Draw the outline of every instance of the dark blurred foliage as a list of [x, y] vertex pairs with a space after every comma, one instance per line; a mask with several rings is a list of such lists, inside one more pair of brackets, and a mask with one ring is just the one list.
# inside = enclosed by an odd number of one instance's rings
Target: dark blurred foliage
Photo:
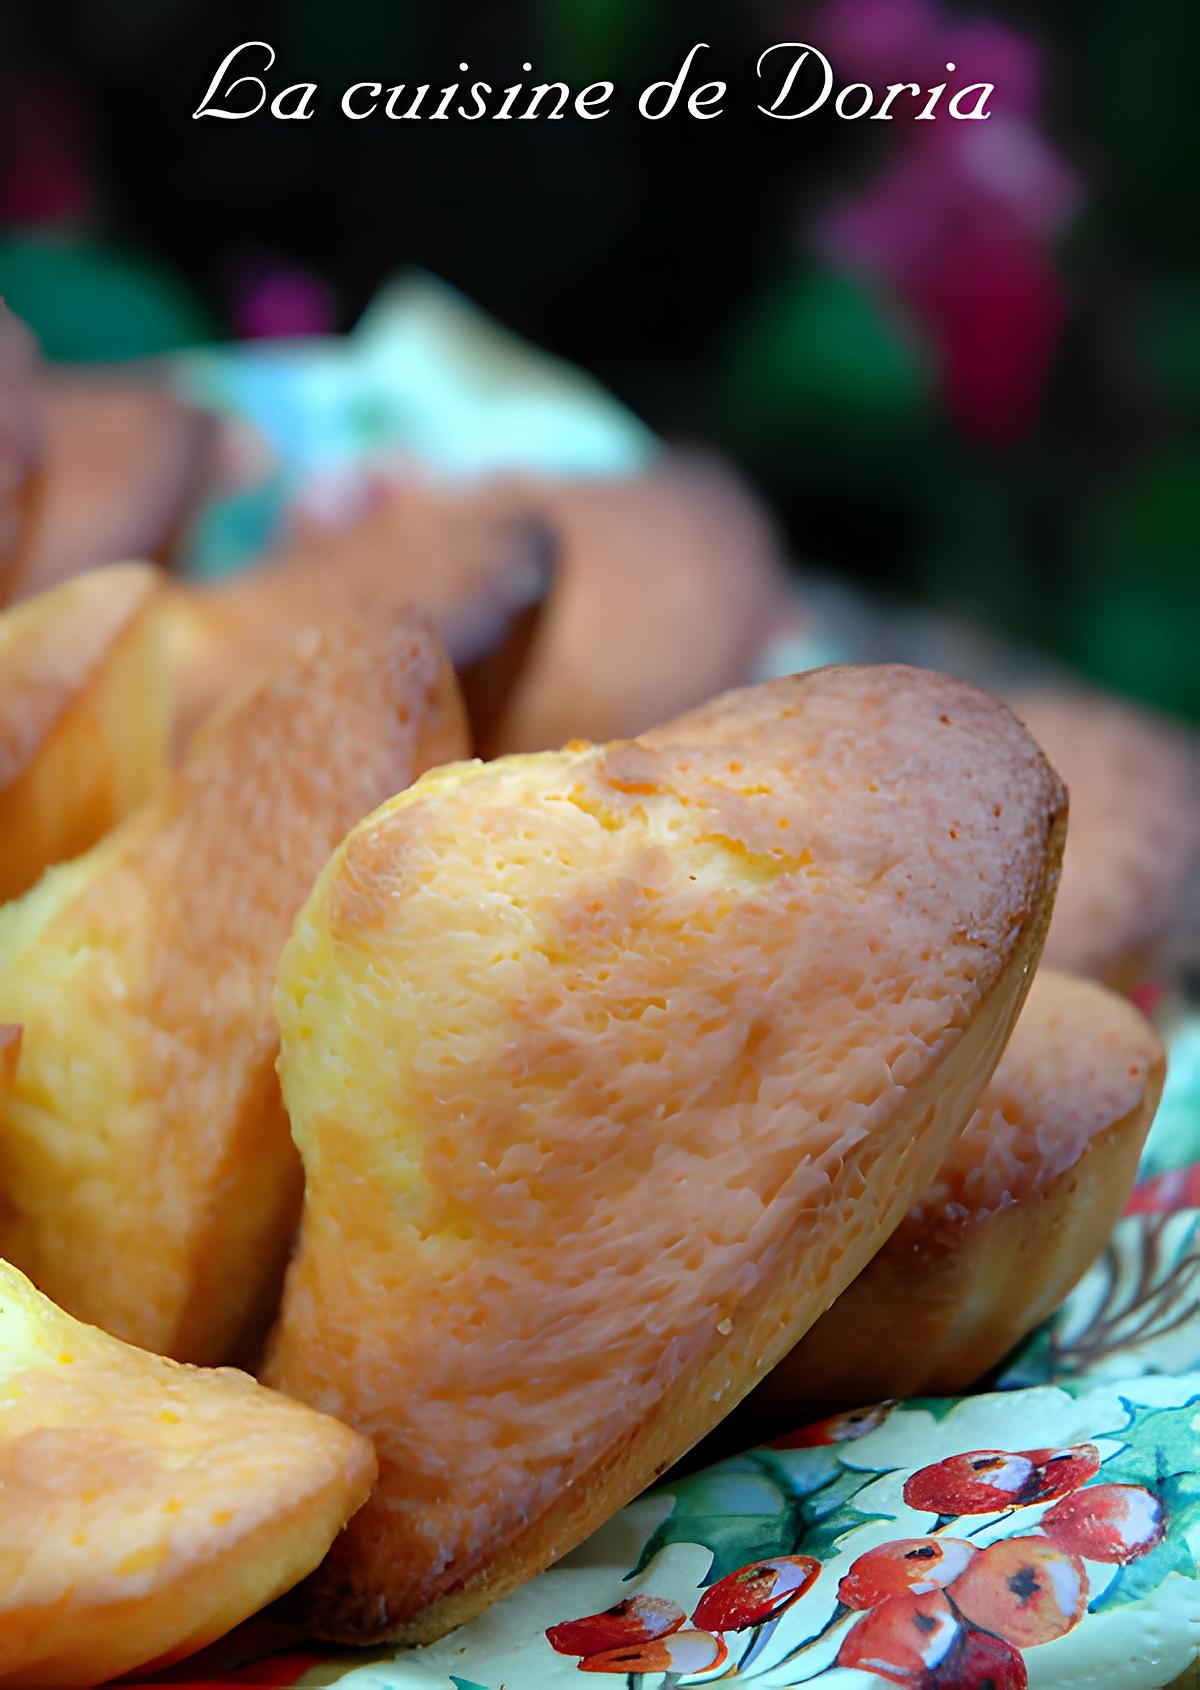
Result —
[[[277, 0], [272, 6], [201, 0], [10, 0], [0, 17], [3, 144], [0, 286], [58, 356], [112, 356], [214, 335], [350, 326], [385, 276], [411, 263], [436, 271], [520, 333], [588, 367], [668, 438], [711, 441], [732, 454], [782, 517], [796, 555], [871, 584], [971, 614], [1078, 663], [1111, 684], [1199, 718], [1200, 537], [1200, 308], [1194, 206], [1193, 0], [1133, 9], [1115, 0], [834, 0], [787, 5], [715, 0], [473, 0]], [[932, 82], [951, 53], [1000, 85], [991, 125], [772, 121], [755, 113], [754, 62], [769, 42], [800, 39], [826, 46], [842, 78], [906, 79], [918, 59]], [[466, 58], [474, 75], [503, 86], [531, 59], [537, 78], [614, 79], [625, 96], [601, 123], [347, 123], [335, 94], [356, 78], [442, 84]], [[277, 83], [317, 80], [327, 97], [313, 122], [192, 122], [190, 116], [225, 50], [259, 37], [278, 50]], [[628, 92], [673, 71], [695, 41], [709, 41], [708, 72], [731, 82], [720, 121], [640, 121]]]

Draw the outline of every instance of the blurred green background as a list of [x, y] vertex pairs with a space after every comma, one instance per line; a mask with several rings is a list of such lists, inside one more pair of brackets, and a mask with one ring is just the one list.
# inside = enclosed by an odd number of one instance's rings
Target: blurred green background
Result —
[[[1111, 686], [1200, 720], [1200, 574], [1195, 557], [1200, 525], [1200, 290], [1192, 169], [1191, 0], [1133, 10], [1114, 1], [823, 0], [818, 4], [549, 0], [453, 5], [427, 0], [283, 0], [264, 6], [197, 0], [83, 0], [52, 7], [11, 0], [0, 21], [0, 289], [56, 358], [106, 360], [215, 339], [350, 328], [386, 276], [415, 263], [443, 276], [516, 331], [587, 367], [669, 440], [711, 443], [732, 456], [778, 514], [797, 558], [873, 588], [968, 615], [1074, 663]], [[998, 87], [988, 124], [776, 122], [757, 114], [753, 66], [765, 45], [793, 39], [822, 45], [842, 80], [937, 82], [947, 59]], [[465, 58], [474, 74], [502, 86], [530, 59], [537, 78], [617, 82], [616, 112], [596, 123], [348, 123], [337, 114], [336, 91], [357, 78], [442, 84]], [[280, 83], [315, 79], [328, 95], [310, 123], [190, 121], [223, 53], [249, 38], [273, 43]], [[720, 121], [639, 121], [629, 92], [674, 71], [687, 48], [708, 41], [707, 72], [731, 83]]]

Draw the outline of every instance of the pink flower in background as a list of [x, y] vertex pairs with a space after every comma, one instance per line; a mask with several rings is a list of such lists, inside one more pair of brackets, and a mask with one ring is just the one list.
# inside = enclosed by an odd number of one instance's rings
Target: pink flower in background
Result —
[[830, 57], [840, 80], [917, 81], [924, 87], [948, 79], [952, 88], [983, 80], [996, 84], [987, 122], [908, 122], [897, 132], [891, 159], [868, 188], [832, 207], [815, 229], [817, 246], [836, 266], [874, 273], [902, 299], [920, 324], [937, 358], [946, 408], [966, 433], [992, 444], [1010, 443], [1026, 433], [1036, 416], [1068, 308], [1066, 291], [1049, 244], [1078, 206], [1081, 191], [1073, 171], [1035, 124], [1043, 83], [1041, 57], [1033, 41], [992, 20], [945, 21], [929, 0], [830, 0], [811, 33]]
[[806, 14], [795, 23], [796, 38], [817, 45], [830, 59], [841, 81], [863, 80], [878, 88], [894, 81], [917, 81], [927, 86], [927, 72], [936, 69], [941, 23], [935, 0], [830, 0], [813, 14]]
[[908, 290], [908, 298], [938, 350], [945, 403], [950, 413], [973, 438], [1002, 446], [1024, 436], [1035, 418], [1067, 311], [1066, 290], [1049, 256], [1037, 242], [1010, 229], [989, 231], [977, 227], [954, 242]]
[[1043, 93], [1043, 57], [1035, 41], [990, 18], [980, 17], [964, 21], [950, 20], [939, 30], [934, 64], [941, 80], [946, 62], [956, 64], [955, 77], [959, 85], [985, 80], [995, 84], [995, 93], [988, 106], [995, 113], [1017, 113], [1033, 118], [1039, 109]]
[[[832, 63], [840, 82], [864, 81], [880, 90], [893, 82], [916, 82], [924, 89], [950, 77], [945, 65], [954, 64], [953, 87], [986, 80], [996, 84], [990, 111], [1036, 114], [1043, 91], [1043, 61], [1035, 41], [986, 16], [963, 20], [944, 17], [934, 0], [828, 0], [809, 18], [798, 37], [819, 46]], [[894, 121], [912, 120], [922, 107], [916, 100], [900, 100], [894, 106]]]
[[328, 334], [336, 328], [337, 312], [333, 293], [328, 283], [316, 273], [283, 259], [244, 260], [234, 267], [231, 288], [231, 310], [237, 335], [245, 339], [298, 338]]

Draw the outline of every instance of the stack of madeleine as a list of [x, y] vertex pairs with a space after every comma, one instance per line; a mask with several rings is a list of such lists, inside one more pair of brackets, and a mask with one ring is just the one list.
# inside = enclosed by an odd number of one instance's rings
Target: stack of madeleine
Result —
[[[167, 407], [153, 426], [118, 391], [49, 389], [15, 323], [0, 323], [0, 941], [0, 1539], [0, 1685], [88, 1685], [178, 1660], [291, 1589], [310, 1633], [349, 1644], [437, 1639], [564, 1554], [729, 1416], [747, 1439], [885, 1397], [966, 1389], [1055, 1308], [1099, 1253], [1124, 1203], [1164, 1079], [1161, 1041], [1117, 987], [1145, 981], [1180, 915], [1197, 850], [1193, 748], [1158, 722], [1082, 693], [1000, 700], [941, 675], [898, 666], [834, 667], [741, 687], [785, 603], [778, 549], [750, 499], [724, 470], [680, 459], [622, 483], [500, 481], [468, 491], [408, 486], [343, 531], [303, 534], [233, 584], [198, 589], [157, 566], [89, 555], [88, 536], [160, 558], [198, 486], [201, 427]], [[74, 483], [71, 452], [108, 406], [173, 460], [144, 491], [113, 421], [110, 471]]]

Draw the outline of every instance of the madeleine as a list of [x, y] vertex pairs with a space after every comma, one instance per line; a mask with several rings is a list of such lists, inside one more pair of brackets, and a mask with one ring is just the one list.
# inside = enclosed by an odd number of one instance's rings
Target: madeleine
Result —
[[351, 615], [308, 637], [259, 689], [212, 722], [160, 793], [87, 854], [45, 876], [34, 890], [0, 912], [0, 1022], [23, 1029], [13, 1086], [0, 1111], [4, 1166], [0, 1249], [71, 1313], [141, 1345], [186, 1360], [224, 1360], [263, 1317], [275, 1294], [299, 1204], [301, 1175], [279, 1096], [271, 995], [283, 942], [321, 866], [354, 822], [430, 765], [461, 754], [466, 742], [460, 701], [442, 650], [418, 614], [380, 607]]
[[1070, 794], [1071, 821], [1061, 885], [1046, 946], [1046, 960], [1059, 969], [1095, 977], [1120, 990], [1130, 991], [1152, 976], [1160, 961], [1160, 951], [1186, 914], [1200, 860], [1200, 764], [1196, 741], [1182, 728], [1120, 699], [1081, 690], [1029, 690], [1011, 699], [1013, 709], [1063, 776]]
[[165, 773], [170, 711], [168, 678], [162, 627], [160, 577], [150, 566], [131, 564], [95, 571], [0, 613], [0, 902], [26, 891], [48, 866], [84, 851], [146, 797]]
[[93, 1685], [138, 1668], [164, 1664], [212, 1640], [295, 1584], [313, 1567], [369, 1490], [376, 1468], [369, 1442], [342, 1425], [264, 1389], [244, 1374], [187, 1367], [141, 1352], [65, 1315], [8, 1264], [0, 1261], [0, 1490], [0, 1684], [25, 1687]]
[[359, 519], [341, 528], [306, 531], [261, 565], [213, 586], [177, 586], [172, 597], [174, 656], [179, 685], [176, 739], [182, 745], [211, 710], [255, 681], [307, 627], [321, 627], [356, 604], [417, 605], [429, 613], [460, 679], [476, 748], [486, 753], [527, 658], [552, 575], [557, 544], [543, 519], [524, 506], [501, 509], [456, 494], [415, 486], [393, 489]]
[[479, 495], [482, 506], [540, 513], [557, 543], [560, 567], [529, 662], [496, 730], [496, 747], [509, 753], [555, 749], [574, 737], [603, 741], [639, 734], [666, 718], [746, 681], [766, 640], [787, 609], [784, 568], [775, 535], [748, 491], [721, 465], [671, 454], [647, 473], [634, 476], [497, 480]]
[[1018, 1024], [978, 1108], [931, 1184], [873, 1260], [765, 1383], [747, 1415], [760, 1408], [778, 1425], [793, 1426], [816, 1414], [889, 1398], [962, 1392], [1055, 1310], [1103, 1249], [1127, 1199], [1165, 1078], [1165, 1053], [1156, 1031], [1130, 1003], [1095, 983], [1043, 970], [1036, 977]]
[[38, 355], [35, 339], [25, 325], [0, 302], [0, 605], [7, 599], [14, 573], [18, 570], [37, 496], [43, 443], [35, 396]]
[[36, 383], [36, 412], [45, 448], [27, 538], [13, 582], [14, 597], [26, 598], [82, 571], [132, 557], [167, 564], [212, 472], [216, 426], [214, 417], [180, 401], [133, 364], [131, 376], [82, 365], [55, 366]]
[[863, 1267], [929, 1181], [972, 1110], [1007, 1037], [1043, 936], [1061, 845], [1064, 803], [1058, 780], [1007, 709], [969, 687], [933, 674], [893, 667], [820, 670], [731, 695], [640, 740], [438, 769], [357, 826], [323, 872], [284, 953], [277, 992], [283, 1089], [307, 1179], [304, 1219], [266, 1378], [370, 1434], [380, 1455], [380, 1484], [311, 1586], [315, 1621], [324, 1634], [348, 1640], [435, 1638], [564, 1553], [700, 1438], [799, 1338]]

